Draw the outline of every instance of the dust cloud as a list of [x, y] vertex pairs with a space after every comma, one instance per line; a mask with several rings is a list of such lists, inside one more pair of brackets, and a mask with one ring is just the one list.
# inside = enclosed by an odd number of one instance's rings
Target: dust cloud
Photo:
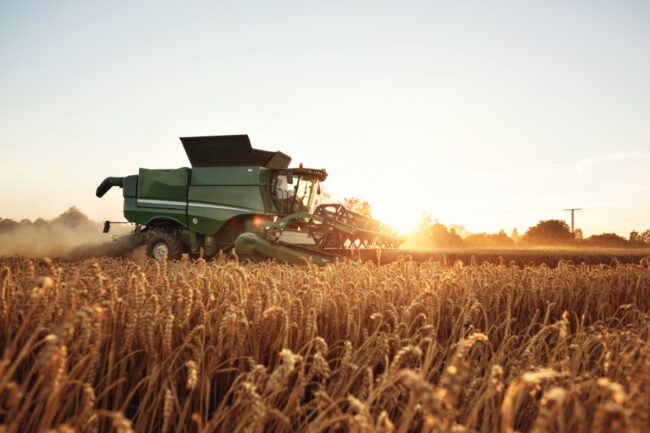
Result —
[[106, 256], [118, 256], [130, 254], [134, 247], [129, 241], [113, 241], [113, 235], [127, 234], [131, 228], [129, 224], [121, 227], [111, 227], [111, 234], [102, 234], [103, 224], [92, 221], [76, 207], [72, 207], [52, 220], [45, 220], [41, 218], [31, 221], [26, 219], [18, 222], [10, 219], [0, 219], [0, 256], [6, 256], [19, 254], [29, 257], [58, 257], [83, 258]]

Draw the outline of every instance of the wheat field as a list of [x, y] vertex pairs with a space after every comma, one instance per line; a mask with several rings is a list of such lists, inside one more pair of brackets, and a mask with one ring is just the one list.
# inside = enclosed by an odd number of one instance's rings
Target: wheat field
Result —
[[347, 432], [613, 432], [650, 430], [650, 271], [648, 258], [636, 264], [588, 265], [562, 262], [556, 267], [477, 264], [399, 261], [387, 265], [339, 263], [322, 267], [243, 263], [225, 259], [164, 262], [110, 258], [83, 261], [61, 260], [32, 260], [17, 256], [0, 259], [0, 432]]

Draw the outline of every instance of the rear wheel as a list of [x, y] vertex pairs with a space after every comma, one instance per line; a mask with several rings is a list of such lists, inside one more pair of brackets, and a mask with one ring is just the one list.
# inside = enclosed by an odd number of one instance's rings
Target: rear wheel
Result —
[[151, 237], [147, 244], [147, 256], [160, 261], [166, 256], [168, 260], [174, 260], [179, 259], [182, 253], [182, 245], [179, 239], [171, 233], [165, 232], [158, 233]]

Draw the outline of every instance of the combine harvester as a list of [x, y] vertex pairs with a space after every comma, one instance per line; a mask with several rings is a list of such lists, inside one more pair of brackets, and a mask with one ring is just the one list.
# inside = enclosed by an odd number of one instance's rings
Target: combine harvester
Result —
[[[330, 263], [337, 257], [359, 258], [376, 256], [376, 250], [397, 248], [404, 241], [394, 230], [378, 221], [347, 209], [339, 204], [320, 204], [313, 210], [314, 196], [320, 194], [320, 183], [328, 177], [325, 169], [288, 168], [291, 158], [281, 152], [272, 152], [252, 148], [248, 135], [230, 135], [180, 138], [192, 166], [175, 169], [140, 169], [138, 174], [124, 177], [108, 177], [97, 187], [96, 196], [102, 198], [114, 185], [123, 188], [125, 218], [136, 226], [134, 232], [125, 238], [135, 246], [147, 244], [147, 255], [160, 260], [164, 258], [177, 259], [184, 253], [196, 256], [212, 257], [220, 251], [228, 252], [234, 249], [238, 257], [258, 261], [270, 259], [296, 264], [307, 258], [318, 264]], [[104, 232], [109, 232], [111, 222], [105, 221]]]

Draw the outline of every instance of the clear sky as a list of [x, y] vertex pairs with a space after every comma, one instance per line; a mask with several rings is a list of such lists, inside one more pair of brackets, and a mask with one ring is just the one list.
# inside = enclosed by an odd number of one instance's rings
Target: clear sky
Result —
[[0, 1], [0, 218], [52, 218], [73, 204], [96, 220], [121, 218], [121, 194], [113, 190], [102, 199], [94, 197], [95, 188], [107, 176], [134, 175], [139, 167], [170, 168], [189, 165], [178, 136], [248, 133], [255, 147], [286, 152], [307, 167], [326, 168], [330, 174], [325, 186], [337, 197], [357, 196], [370, 202], [376, 216], [405, 230], [426, 212], [446, 224], [461, 224], [472, 232], [524, 230], [541, 219], [568, 218], [567, 206], [584, 208], [575, 219], [586, 235], [608, 231], [627, 236], [632, 229], [650, 229], [650, 2], [646, 1], [360, 1], [121, 2], [65, 1]]

